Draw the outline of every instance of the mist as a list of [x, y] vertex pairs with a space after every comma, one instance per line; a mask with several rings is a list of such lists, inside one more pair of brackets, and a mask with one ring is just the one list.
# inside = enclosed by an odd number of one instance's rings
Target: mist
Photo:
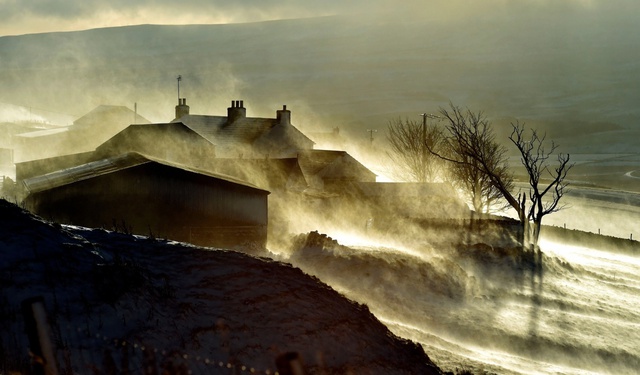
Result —
[[391, 217], [367, 229], [336, 223], [338, 228], [316, 222], [330, 237], [314, 233], [298, 236], [286, 249], [282, 245], [270, 247], [278, 256], [326, 282], [349, 298], [364, 304], [396, 334], [419, 342], [434, 361], [445, 370], [465, 369], [473, 373], [526, 374], [541, 373], [585, 374], [590, 373], [631, 374], [635, 372], [640, 359], [635, 335], [640, 317], [633, 309], [637, 302], [639, 286], [637, 255], [626, 255], [617, 251], [613, 243], [604, 248], [562, 243], [542, 237], [540, 258], [516, 257], [518, 242], [512, 237], [499, 235], [500, 227], [487, 227], [478, 232], [472, 227], [439, 227], [435, 230], [402, 222], [399, 217]]
[[[634, 16], [638, 10], [627, 2], [616, 2], [617, 6], [585, 1], [547, 2], [531, 1], [511, 2], [497, 1], [487, 4], [461, 2], [391, 7], [386, 1], [356, 15], [338, 7], [330, 17], [253, 23], [166, 27], [148, 26], [0, 38], [2, 66], [0, 81], [7, 89], [0, 98], [4, 102], [82, 115], [100, 104], [131, 105], [137, 102], [141, 113], [155, 123], [169, 120], [175, 100], [175, 76], [184, 75], [184, 90], [190, 102], [207, 113], [224, 106], [233, 94], [270, 109], [281, 103], [304, 104], [320, 115], [326, 129], [339, 125], [365, 137], [367, 127], [382, 129], [389, 118], [431, 111], [450, 102], [481, 109], [496, 117], [509, 116], [527, 120], [611, 121], [625, 127], [637, 119], [635, 80], [638, 54], [632, 47], [637, 30]], [[69, 17], [85, 17], [88, 6], [70, 13]]]
[[[419, 342], [442, 369], [472, 368], [475, 373], [634, 373], [640, 364], [637, 333], [640, 283], [636, 241], [640, 216], [638, 140], [640, 136], [640, 51], [637, 47], [639, 5], [627, 0], [507, 1], [462, 1], [408, 2], [257, 2], [250, 7], [229, 2], [71, 2], [50, 4], [46, 9], [31, 1], [12, 9], [0, 4], [1, 34], [29, 34], [0, 37], [0, 123], [9, 123], [2, 148], [16, 147], [14, 125], [28, 124], [28, 131], [63, 128], [101, 105], [122, 106], [157, 125], [172, 122], [178, 97], [187, 98], [192, 114], [223, 115], [231, 99], [247, 102], [247, 117], [274, 118], [274, 111], [286, 104], [292, 111], [291, 123], [315, 142], [315, 150], [343, 150], [376, 174], [378, 181], [398, 181], [387, 153], [386, 126], [392, 118], [420, 119], [420, 113], [433, 112], [452, 103], [486, 113], [494, 125], [498, 136], [507, 146], [511, 122], [517, 119], [550, 136], [575, 162], [564, 210], [545, 217], [544, 225], [608, 236], [600, 246], [547, 236], [542, 232], [541, 254], [519, 254], [521, 246], [509, 220], [477, 224], [467, 204], [449, 189], [449, 199], [435, 190], [419, 196], [420, 191], [408, 192], [400, 199], [339, 197], [287, 181], [289, 191], [273, 191], [269, 199], [269, 240], [266, 249], [243, 250], [294, 264], [354, 300], [364, 304], [397, 335]], [[262, 189], [273, 190], [269, 176], [257, 172], [258, 158], [230, 168], [207, 154], [198, 154], [185, 142], [173, 142], [163, 133], [164, 143], [139, 143], [142, 150], [172, 155], [174, 161], [217, 172], [228, 173]], [[129, 124], [125, 122], [69, 144], [50, 143], [35, 156], [14, 155], [17, 162], [47, 157], [91, 151]], [[515, 153], [510, 164], [524, 192], [527, 181]], [[176, 76], [182, 77], [178, 96]], [[14, 24], [24, 17], [22, 30]]]

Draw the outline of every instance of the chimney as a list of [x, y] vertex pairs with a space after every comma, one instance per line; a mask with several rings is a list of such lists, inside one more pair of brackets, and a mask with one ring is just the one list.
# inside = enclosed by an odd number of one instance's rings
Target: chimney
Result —
[[175, 108], [175, 118], [176, 120], [181, 118], [184, 116], [189, 115], [189, 107], [186, 103], [186, 98], [179, 98], [179, 102], [177, 106]]
[[276, 114], [276, 118], [279, 124], [285, 126], [291, 125], [290, 119], [291, 117], [291, 112], [287, 109], [286, 105], [283, 105], [283, 109], [281, 110], [277, 110]]
[[246, 110], [243, 105], [243, 100], [233, 100], [231, 103], [231, 107], [228, 108], [228, 118], [227, 123], [229, 124], [234, 122], [239, 119], [245, 118], [246, 116]]

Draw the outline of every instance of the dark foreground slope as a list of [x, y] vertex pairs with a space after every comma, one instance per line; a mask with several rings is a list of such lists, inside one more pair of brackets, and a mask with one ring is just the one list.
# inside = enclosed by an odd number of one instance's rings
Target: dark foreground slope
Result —
[[275, 358], [282, 353], [299, 352], [306, 366], [307, 373], [410, 374], [436, 374], [441, 373], [418, 345], [396, 337], [362, 305], [351, 302], [324, 284], [289, 265], [229, 251], [215, 250], [97, 230], [62, 227], [45, 222], [0, 199], [0, 372], [23, 371], [28, 367], [27, 343], [20, 303], [28, 297], [43, 296], [51, 324], [58, 365], [66, 373], [107, 373], [115, 369], [142, 374], [142, 365], [160, 368], [188, 369], [193, 373], [209, 373], [222, 367], [241, 372], [272, 373], [276, 371]]

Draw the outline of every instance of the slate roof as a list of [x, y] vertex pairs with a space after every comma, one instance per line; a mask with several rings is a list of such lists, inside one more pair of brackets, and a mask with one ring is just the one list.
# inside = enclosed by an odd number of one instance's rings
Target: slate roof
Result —
[[101, 105], [74, 121], [73, 126], [80, 127], [114, 125], [119, 125], [135, 123], [142, 124], [149, 124], [150, 121], [136, 113], [132, 110], [124, 106]]
[[23, 180], [22, 182], [27, 192], [32, 193], [43, 191], [100, 176], [148, 163], [156, 163], [194, 173], [203, 175], [227, 181], [240, 185], [267, 192], [267, 191], [258, 187], [230, 176], [210, 172], [164, 160], [159, 159], [137, 153], [128, 153], [112, 157], [57, 171]]
[[[95, 150], [102, 151], [111, 148], [117, 148], [124, 143], [128, 143], [127, 147], [134, 141], [145, 140], [151, 142], [155, 141], [160, 142], [167, 141], [161, 136], [175, 137], [173, 136], [191, 137], [190, 140], [199, 139], [205, 147], [214, 146], [211, 141], [203, 137], [198, 133], [189, 127], [180, 122], [173, 122], [171, 123], [145, 124], [133, 124], [119, 132], [99, 146]], [[157, 144], [158, 147], [169, 147], [172, 145], [166, 144]], [[131, 151], [138, 151], [136, 150], [128, 150]]]
[[323, 150], [307, 150], [298, 152], [299, 164], [305, 176], [318, 176], [324, 178], [348, 178], [357, 180], [362, 178], [375, 180], [376, 175], [350, 155], [346, 151]]
[[276, 151], [282, 151], [288, 148], [292, 150], [298, 149], [304, 145], [311, 148], [314, 142], [292, 125], [282, 126], [277, 119], [242, 117], [228, 124], [227, 117], [202, 115], [187, 115], [173, 121], [181, 122], [217, 146], [216, 150], [222, 155], [229, 154], [236, 156], [243, 153], [249, 154], [254, 153], [263, 156], [263, 154], [271, 150]]
[[41, 130], [18, 134], [14, 137], [21, 138], [33, 138], [49, 136], [63, 133], [68, 132], [69, 128], [67, 127], [60, 127], [60, 128]]

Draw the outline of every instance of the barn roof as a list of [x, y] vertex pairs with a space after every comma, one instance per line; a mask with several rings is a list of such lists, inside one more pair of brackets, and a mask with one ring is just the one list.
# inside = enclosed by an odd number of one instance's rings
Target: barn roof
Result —
[[53, 172], [23, 180], [24, 186], [29, 193], [44, 191], [76, 182], [93, 178], [115, 172], [148, 163], [155, 163], [226, 181], [269, 193], [269, 192], [256, 186], [229, 176], [202, 170], [137, 153], [129, 153], [120, 155]]
[[14, 136], [20, 138], [34, 138], [53, 135], [67, 132], [70, 129], [67, 127], [59, 127], [59, 128], [40, 130], [25, 133], [21, 133]]

